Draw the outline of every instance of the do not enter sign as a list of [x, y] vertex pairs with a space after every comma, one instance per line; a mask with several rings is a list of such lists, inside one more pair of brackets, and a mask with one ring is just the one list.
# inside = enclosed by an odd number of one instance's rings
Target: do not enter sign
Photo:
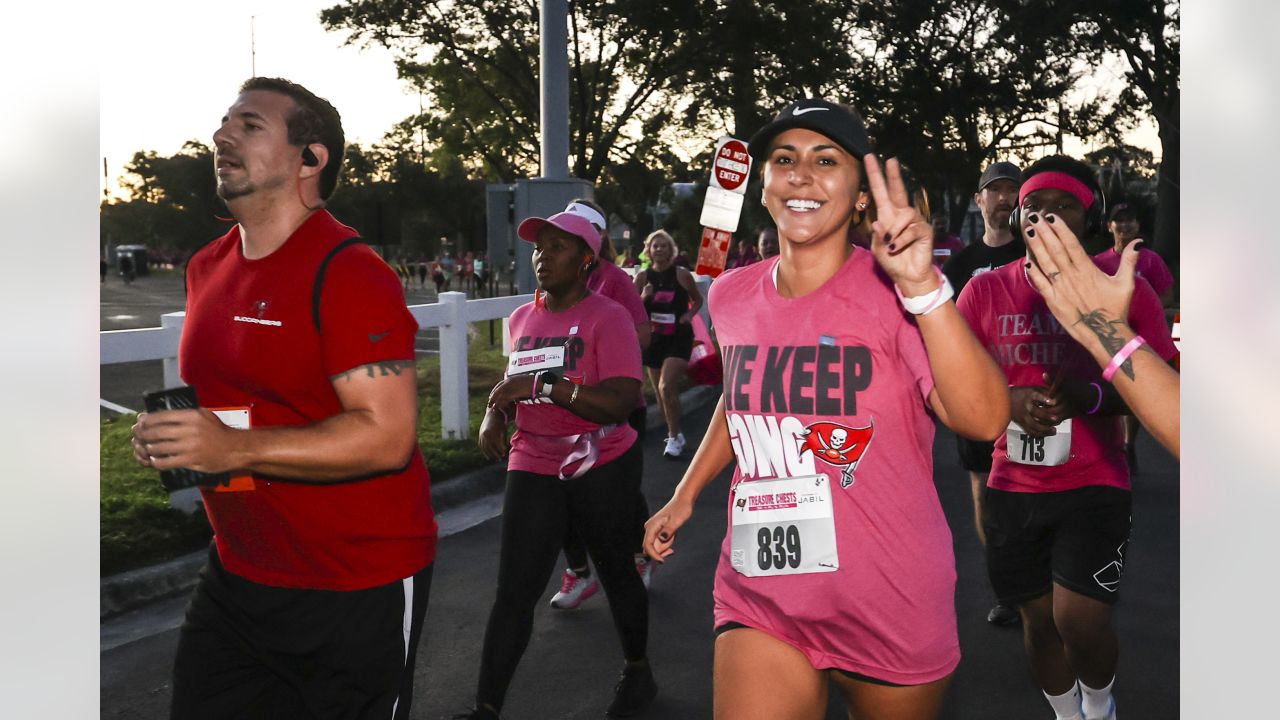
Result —
[[722, 138], [717, 147], [714, 158], [712, 177], [712, 183], [722, 189], [744, 194], [751, 165], [751, 161], [746, 144], [739, 140], [731, 138]]

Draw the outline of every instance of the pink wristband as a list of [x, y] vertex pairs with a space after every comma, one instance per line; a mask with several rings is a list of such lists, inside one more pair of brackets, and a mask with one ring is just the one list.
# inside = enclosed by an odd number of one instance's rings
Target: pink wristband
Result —
[[1103, 370], [1102, 377], [1105, 381], [1110, 382], [1119, 368], [1130, 356], [1134, 352], [1146, 342], [1142, 336], [1137, 335], [1132, 339], [1112, 357], [1107, 367]]

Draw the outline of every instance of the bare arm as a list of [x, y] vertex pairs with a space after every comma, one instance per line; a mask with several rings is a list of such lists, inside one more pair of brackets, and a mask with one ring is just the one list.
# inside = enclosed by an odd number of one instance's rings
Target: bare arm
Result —
[[334, 416], [306, 426], [253, 428], [244, 431], [226, 427], [207, 408], [141, 414], [134, 428], [135, 457], [143, 464], [160, 469], [185, 468], [206, 472], [244, 471], [290, 479], [329, 482], [391, 472], [407, 465], [416, 447], [417, 404], [415, 363], [412, 359], [368, 363], [331, 378], [343, 410]]
[[[977, 440], [995, 439], [1008, 425], [1010, 410], [1007, 381], [988, 353], [980, 344], [953, 302], [948, 301], [925, 315], [916, 315], [936, 385], [929, 397], [930, 405], [945, 425], [960, 435]], [[878, 262], [906, 298], [924, 296], [939, 289], [941, 283], [932, 261], [932, 227], [910, 203], [897, 160], [887, 162], [888, 182], [876, 156], [870, 153], [864, 159], [868, 183], [876, 201], [877, 219], [873, 224], [872, 251]]]
[[680, 316], [679, 322], [684, 323], [689, 323], [702, 307], [704, 300], [702, 295], [692, 274], [687, 270], [679, 268], [677, 274], [677, 280], [689, 295], [690, 301], [690, 305], [688, 311]]
[[655, 560], [663, 561], [672, 554], [676, 533], [691, 517], [694, 504], [702, 491], [734, 458], [725, 417], [724, 399], [722, 395], [713, 413], [706, 433], [682, 480], [677, 486], [670, 501], [646, 522], [643, 546], [645, 553]]
[[[1049, 223], [1042, 218], [1035, 226], [1036, 234], [1026, 240], [1037, 260], [1028, 270], [1029, 278], [1044, 297], [1051, 311], [1073, 338], [1088, 350], [1101, 367], [1107, 366], [1114, 355], [1135, 336], [1127, 322], [1138, 256], [1138, 242], [1130, 243], [1123, 252], [1119, 269], [1113, 277], [1102, 272], [1094, 265], [1069, 229], [1061, 223]], [[1144, 344], [1123, 363], [1112, 379], [1112, 384], [1132, 411], [1158, 441], [1178, 457], [1180, 452], [1180, 376]]]
[[[641, 380], [627, 377], [615, 377], [602, 380], [597, 385], [577, 385], [562, 378], [553, 385], [549, 399], [557, 405], [589, 421], [602, 424], [613, 424], [625, 422], [630, 413], [636, 408], [641, 386]], [[513, 419], [514, 402], [533, 397], [534, 377], [529, 375], [518, 375], [500, 381], [491, 392], [488, 401], [488, 406], [500, 408]]]

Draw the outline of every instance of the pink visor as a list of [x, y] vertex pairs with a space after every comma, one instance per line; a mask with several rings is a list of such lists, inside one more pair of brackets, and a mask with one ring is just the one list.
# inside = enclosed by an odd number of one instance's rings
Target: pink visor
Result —
[[600, 231], [586, 218], [572, 212], [560, 212], [548, 218], [530, 217], [521, 222], [517, 230], [517, 234], [521, 239], [531, 243], [536, 241], [539, 233], [545, 226], [550, 225], [570, 234], [580, 238], [587, 244], [593, 253], [599, 254], [601, 243]]
[[1085, 183], [1063, 172], [1049, 171], [1035, 174], [1027, 178], [1020, 188], [1018, 201], [1020, 206], [1030, 193], [1043, 189], [1055, 189], [1070, 193], [1075, 196], [1086, 210], [1093, 204], [1094, 198], [1093, 193]]

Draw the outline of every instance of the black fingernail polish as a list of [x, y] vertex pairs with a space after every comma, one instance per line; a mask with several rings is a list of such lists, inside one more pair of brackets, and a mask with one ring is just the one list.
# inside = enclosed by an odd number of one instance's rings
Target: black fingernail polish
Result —
[[1032, 264], [1030, 261], [1026, 262], [1024, 267], [1028, 269], [1030, 269]]
[[891, 233], [886, 233], [884, 237], [885, 242], [890, 242], [892, 237]]
[[1027, 228], [1026, 233], [1029, 237], [1033, 237], [1035, 236], [1035, 232], [1034, 228]]
[[1039, 218], [1037, 214], [1033, 213], [1028, 216], [1028, 220], [1032, 223], [1035, 223], [1039, 222]]
[[896, 250], [896, 244], [892, 243], [890, 243], [889, 246], [888, 246], [891, 251]]
[[1052, 215], [1047, 215], [1046, 218], [1047, 222], [1051, 224], [1055, 222], [1055, 217]]

